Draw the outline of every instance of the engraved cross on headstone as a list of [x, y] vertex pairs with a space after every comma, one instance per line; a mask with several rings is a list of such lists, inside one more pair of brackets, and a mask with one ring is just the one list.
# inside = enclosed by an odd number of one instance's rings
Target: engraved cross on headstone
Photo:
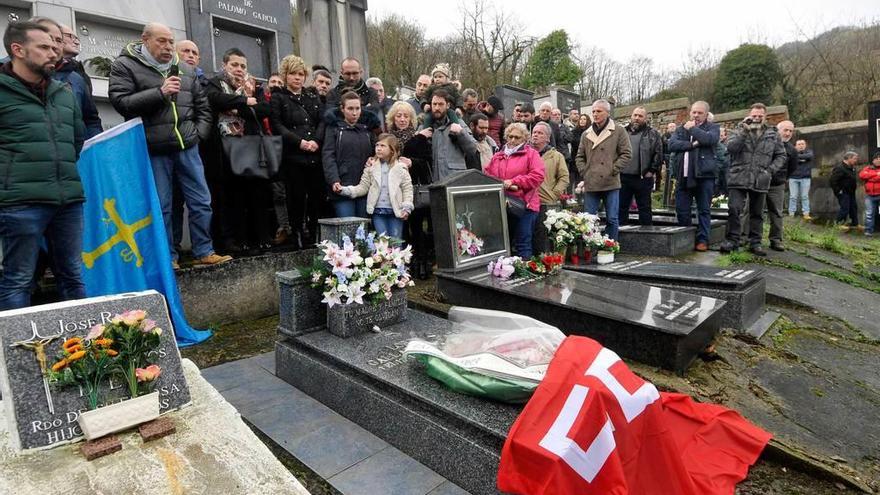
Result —
[[35, 322], [31, 321], [32, 335], [30, 339], [25, 340], [12, 343], [9, 347], [20, 347], [34, 352], [41, 371], [48, 409], [51, 414], [55, 413], [54, 406], [48, 380], [48, 369], [45, 348], [48, 344], [62, 335], [62, 332], [44, 337], [39, 335]]

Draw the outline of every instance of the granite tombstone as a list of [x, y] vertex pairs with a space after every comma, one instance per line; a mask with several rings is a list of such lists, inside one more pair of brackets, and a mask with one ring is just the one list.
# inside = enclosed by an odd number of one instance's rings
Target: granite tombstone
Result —
[[651, 226], [633, 225], [624, 225], [619, 228], [619, 239], [621, 252], [628, 254], [662, 256], [673, 257], [688, 253], [693, 250], [696, 228], [673, 225], [655, 225]]
[[501, 182], [478, 171], [468, 170], [451, 175], [431, 185], [430, 196], [436, 258], [439, 269], [455, 272], [478, 266], [485, 266], [490, 260], [509, 255], [509, 244], [505, 197]]
[[709, 266], [679, 263], [661, 263], [645, 260], [617, 262], [606, 265], [590, 265], [566, 266], [566, 269], [583, 272], [624, 280], [634, 281], [673, 290], [681, 290], [692, 294], [724, 300], [726, 304], [721, 311], [722, 326], [734, 329], [741, 332], [747, 330], [764, 312], [766, 285], [763, 269], [725, 269]]
[[[84, 392], [75, 387], [59, 388], [53, 386], [46, 377], [41, 362], [50, 367], [60, 351], [61, 342], [70, 337], [84, 337], [93, 325], [107, 323], [114, 315], [136, 309], [142, 310], [164, 330], [154, 357], [162, 372], [154, 386], [160, 397], [160, 414], [175, 410], [190, 403], [190, 393], [182, 371], [180, 357], [164, 297], [155, 290], [134, 293], [99, 297], [0, 312], [0, 384], [6, 416], [11, 423], [9, 427], [15, 448], [21, 450], [48, 448], [80, 439], [82, 434], [77, 423], [78, 414], [86, 409], [88, 402]], [[103, 404], [109, 404], [130, 398], [122, 380], [110, 378], [104, 385], [101, 395]]]
[[319, 219], [319, 238], [321, 241], [326, 240], [333, 242], [341, 246], [343, 242], [344, 235], [353, 240], [358, 229], [362, 226], [366, 229], [371, 228], [370, 219], [358, 217], [335, 217], [329, 218]]
[[384, 328], [382, 332], [356, 335], [348, 339], [341, 339], [325, 330], [279, 340], [276, 344], [276, 373], [281, 378], [475, 495], [495, 495], [499, 493], [495, 485], [501, 449], [510, 428], [522, 407], [456, 393], [429, 377], [420, 364], [403, 356], [403, 350], [413, 337], [432, 342], [453, 331], [453, 323], [448, 320], [409, 309], [407, 321]]
[[447, 302], [454, 305], [473, 306], [525, 315], [557, 327], [568, 335], [582, 335], [592, 338], [622, 356], [675, 371], [683, 374], [696, 357], [709, 345], [719, 330], [724, 301], [711, 297], [701, 296], [635, 282], [563, 270], [559, 275], [502, 280], [489, 274], [485, 269], [475, 269], [464, 272], [436, 274], [438, 289]]

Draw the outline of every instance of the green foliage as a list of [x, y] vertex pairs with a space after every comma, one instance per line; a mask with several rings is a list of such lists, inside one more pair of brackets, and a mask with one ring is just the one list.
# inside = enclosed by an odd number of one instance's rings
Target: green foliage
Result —
[[839, 235], [832, 229], [826, 229], [819, 238], [817, 245], [821, 248], [828, 251], [839, 254], [846, 254], [846, 248], [840, 240]]
[[716, 262], [718, 266], [725, 267], [750, 263], [755, 262], [755, 258], [751, 253], [744, 251], [734, 251], [730, 253], [719, 257]]
[[113, 59], [101, 56], [97, 56], [86, 60], [85, 64], [93, 70], [95, 76], [104, 77], [109, 77], [113, 60]]
[[812, 236], [808, 230], [804, 228], [802, 224], [798, 223], [788, 223], [784, 225], [784, 238], [792, 242], [801, 243], [808, 243], [812, 240]]
[[581, 77], [582, 73], [579, 67], [572, 61], [571, 52], [567, 34], [564, 30], [556, 30], [538, 42], [530, 56], [520, 83], [526, 87], [538, 90], [543, 90], [553, 85], [572, 87]]
[[739, 47], [728, 52], [721, 61], [715, 83], [715, 95], [714, 99], [719, 111], [728, 111], [746, 108], [754, 102], [762, 102], [770, 104], [774, 89], [782, 80], [782, 71], [775, 52], [767, 45], [744, 44]]
[[655, 102], [687, 97], [687, 93], [677, 88], [668, 88], [660, 91], [651, 97], [650, 101]]

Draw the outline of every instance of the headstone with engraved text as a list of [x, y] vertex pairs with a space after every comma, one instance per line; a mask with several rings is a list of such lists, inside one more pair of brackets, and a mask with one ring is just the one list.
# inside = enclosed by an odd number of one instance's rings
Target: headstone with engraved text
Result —
[[[44, 345], [47, 367], [55, 362], [65, 338], [84, 337], [93, 325], [108, 322], [115, 315], [130, 310], [142, 310], [164, 330], [154, 358], [163, 371], [154, 386], [160, 397], [160, 414], [175, 410], [190, 403], [190, 393], [182, 371], [180, 357], [164, 297], [155, 290], [92, 298], [0, 312], [0, 386], [14, 447], [25, 450], [47, 448], [78, 440], [82, 434], [77, 423], [78, 414], [88, 408], [88, 402], [84, 392], [74, 386], [63, 388], [54, 387], [44, 376], [37, 358], [38, 341], [52, 340]], [[121, 380], [112, 378], [106, 381], [101, 394], [102, 404], [106, 405], [128, 399], [127, 389]]]

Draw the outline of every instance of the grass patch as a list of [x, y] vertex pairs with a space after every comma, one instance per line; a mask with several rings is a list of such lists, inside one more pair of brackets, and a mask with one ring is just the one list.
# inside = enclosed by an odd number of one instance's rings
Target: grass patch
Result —
[[827, 251], [839, 254], [846, 254], [847, 250], [845, 245], [840, 239], [838, 233], [830, 229], [826, 229], [820, 236], [817, 243], [817, 246]]
[[809, 244], [812, 240], [813, 236], [801, 223], [787, 223], [784, 227], [784, 238], [792, 242]]
[[721, 267], [727, 267], [731, 266], [751, 263], [755, 262], [755, 256], [748, 252], [742, 251], [735, 251], [728, 254], [722, 255], [716, 260], [716, 264]]

